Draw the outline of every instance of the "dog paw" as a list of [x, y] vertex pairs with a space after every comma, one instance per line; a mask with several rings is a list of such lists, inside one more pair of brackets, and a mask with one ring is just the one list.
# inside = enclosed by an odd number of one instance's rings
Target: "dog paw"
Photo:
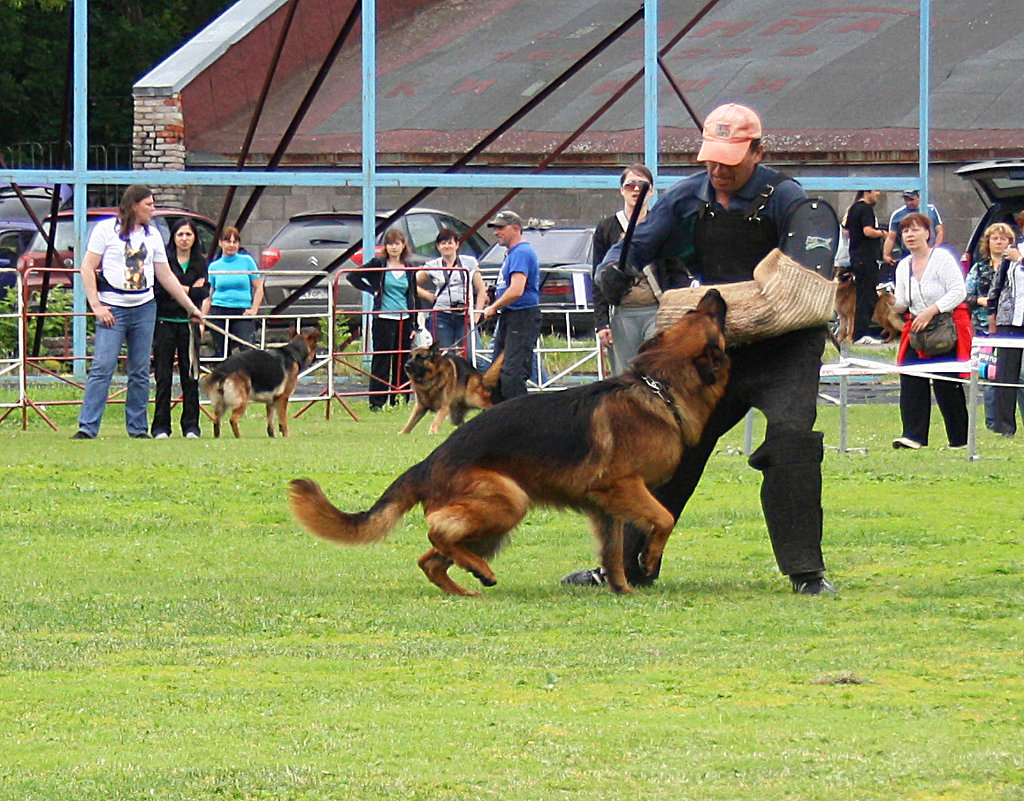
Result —
[[492, 576], [486, 576], [480, 573], [474, 571], [473, 573], [474, 577], [478, 579], [482, 585], [488, 587], [495, 586], [497, 582], [496, 578]]

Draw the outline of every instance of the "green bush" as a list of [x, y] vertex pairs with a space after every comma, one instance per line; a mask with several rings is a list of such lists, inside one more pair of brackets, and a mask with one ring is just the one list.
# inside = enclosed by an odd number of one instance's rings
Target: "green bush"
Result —
[[[47, 297], [46, 317], [29, 316], [28, 338], [30, 343], [35, 335], [37, 320], [42, 319], [42, 338], [69, 337], [72, 325], [73, 295], [71, 291], [59, 287], [50, 290]], [[8, 288], [0, 297], [0, 352], [10, 358], [18, 353], [18, 336], [17, 297], [12, 288]], [[30, 294], [29, 308], [34, 311], [39, 308], [40, 294], [37, 290]], [[95, 318], [90, 315], [86, 319], [87, 336], [94, 332]], [[44, 356], [49, 353], [49, 349], [43, 343], [39, 355]]]

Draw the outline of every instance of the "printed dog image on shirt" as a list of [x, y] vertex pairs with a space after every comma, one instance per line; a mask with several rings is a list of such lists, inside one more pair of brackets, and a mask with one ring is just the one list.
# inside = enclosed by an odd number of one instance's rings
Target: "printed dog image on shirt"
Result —
[[125, 243], [125, 268], [123, 289], [130, 290], [143, 290], [148, 288], [145, 275], [144, 266], [148, 254], [144, 241], [137, 250], [133, 250], [130, 242]]

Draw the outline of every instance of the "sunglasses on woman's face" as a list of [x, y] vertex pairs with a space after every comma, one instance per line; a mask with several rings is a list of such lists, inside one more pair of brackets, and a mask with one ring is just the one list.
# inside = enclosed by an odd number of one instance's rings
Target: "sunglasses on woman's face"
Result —
[[648, 183], [643, 181], [629, 181], [623, 184], [623, 188], [630, 190], [638, 190], [643, 188]]

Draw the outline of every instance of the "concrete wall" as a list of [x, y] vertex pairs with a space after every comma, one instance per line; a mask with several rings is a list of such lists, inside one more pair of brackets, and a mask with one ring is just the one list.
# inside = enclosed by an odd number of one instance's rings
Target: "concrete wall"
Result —
[[[290, 215], [303, 211], [330, 209], [357, 211], [361, 208], [359, 190], [300, 187], [268, 187], [243, 233], [246, 246], [252, 251], [261, 248]], [[548, 218], [567, 225], [590, 225], [618, 208], [618, 193], [611, 190], [524, 190], [508, 205], [526, 217]], [[984, 205], [967, 183], [952, 173], [958, 165], [937, 165], [930, 172], [931, 201], [937, 205], [946, 227], [947, 240], [960, 250], [964, 246], [973, 228], [984, 212]], [[422, 205], [447, 210], [471, 224], [502, 196], [503, 192], [490, 189], [441, 189], [430, 196]], [[184, 204], [217, 220], [226, 190], [218, 187], [189, 187], [183, 198]], [[392, 208], [407, 199], [410, 190], [385, 189], [379, 192], [379, 209]], [[878, 206], [878, 218], [887, 221], [890, 212], [903, 203], [899, 192], [886, 192]], [[841, 215], [853, 200], [855, 192], [821, 192]], [[848, 169], [802, 169], [787, 165], [788, 172], [801, 175], [843, 175]], [[857, 168], [857, 175], [893, 175], [893, 167]], [[233, 221], [248, 196], [247, 190], [241, 189], [227, 219]]]

